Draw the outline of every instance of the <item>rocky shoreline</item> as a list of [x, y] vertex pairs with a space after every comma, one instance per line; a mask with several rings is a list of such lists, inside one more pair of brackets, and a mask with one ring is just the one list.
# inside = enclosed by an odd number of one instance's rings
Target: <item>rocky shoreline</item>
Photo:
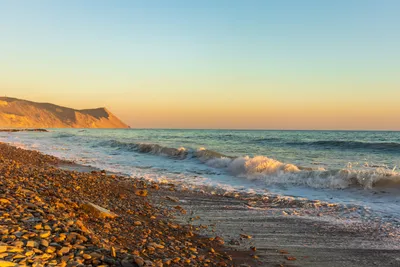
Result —
[[223, 246], [224, 240], [217, 236], [209, 238], [199, 236], [194, 226], [175, 223], [173, 219], [174, 214], [186, 213], [184, 209], [177, 205], [172, 207], [152, 204], [150, 200], [154, 191], [175, 191], [174, 185], [166, 185], [162, 189], [158, 184], [107, 174], [103, 171], [79, 172], [58, 168], [58, 164], [72, 164], [51, 156], [44, 155], [39, 152], [21, 149], [0, 143], [0, 266], [121, 266], [125, 267], [138, 266], [238, 266]]
[[26, 129], [15, 128], [11, 129], [0, 129], [0, 132], [8, 132], [12, 133], [17, 132], [48, 132], [48, 130], [44, 129]]
[[0, 266], [172, 266], [326, 266], [330, 267], [351, 266], [398, 266], [400, 261], [397, 230], [388, 225], [369, 216], [368, 211], [359, 207], [346, 207], [335, 204], [283, 196], [259, 196], [233, 192], [215, 192], [215, 187], [192, 190], [181, 184], [158, 183], [126, 177], [66, 161], [34, 151], [21, 149], [0, 142]]

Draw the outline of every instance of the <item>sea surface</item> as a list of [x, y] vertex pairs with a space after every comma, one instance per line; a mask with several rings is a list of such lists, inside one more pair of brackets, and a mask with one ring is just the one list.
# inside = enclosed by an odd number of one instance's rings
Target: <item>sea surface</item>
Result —
[[10, 143], [24, 148], [36, 150], [82, 164], [120, 173], [125, 175], [163, 182], [173, 182], [191, 188], [203, 188], [251, 193], [261, 195], [279, 195], [325, 201], [350, 206], [361, 206], [378, 217], [400, 227], [400, 158], [400, 132], [344, 131], [300, 131], [188, 130], [120, 129], [116, 130], [80, 129], [49, 129], [49, 132], [32, 132], [0, 133], [0, 141]]

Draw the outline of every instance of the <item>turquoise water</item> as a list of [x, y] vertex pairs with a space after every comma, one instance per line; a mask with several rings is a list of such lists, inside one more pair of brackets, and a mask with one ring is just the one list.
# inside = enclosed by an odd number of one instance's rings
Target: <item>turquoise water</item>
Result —
[[134, 177], [141, 177], [152, 180], [180, 183], [192, 188], [210, 186], [218, 189], [263, 194], [278, 194], [350, 204], [363, 205], [376, 211], [383, 216], [389, 217], [400, 222], [400, 175], [396, 168], [400, 165], [400, 132], [304, 131], [183, 130], [163, 130], [131, 129], [105, 130], [53, 129], [48, 133], [35, 132], [1, 133], [0, 140], [24, 147], [111, 171], [116, 171]]
[[158, 144], [162, 146], [178, 148], [183, 147], [195, 150], [202, 147], [231, 156], [258, 155], [263, 155], [287, 162], [308, 166], [316, 165], [325, 167], [338, 168], [347, 167], [349, 163], [359, 166], [365, 163], [393, 168], [400, 165], [400, 132], [355, 132], [325, 131], [238, 131], [216, 130], [109, 130], [80, 130], [68, 129], [66, 130], [54, 130], [52, 137], [65, 138], [70, 141], [81, 138], [85, 141], [101, 144], [103, 140], [115, 140], [128, 143], [141, 143]]

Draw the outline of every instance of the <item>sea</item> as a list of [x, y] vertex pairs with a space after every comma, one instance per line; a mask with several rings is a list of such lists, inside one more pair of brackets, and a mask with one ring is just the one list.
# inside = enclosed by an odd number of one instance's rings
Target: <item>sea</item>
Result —
[[119, 173], [130, 177], [168, 183], [175, 183], [190, 189], [215, 190], [219, 192], [236, 192], [264, 196], [275, 195], [334, 203], [348, 207], [362, 207], [375, 217], [400, 228], [400, 132], [380, 131], [290, 131], [268, 130], [196, 130], [174, 129], [48, 129], [50, 132], [32, 132], [0, 133], [0, 141], [24, 148], [31, 149], [93, 167]]

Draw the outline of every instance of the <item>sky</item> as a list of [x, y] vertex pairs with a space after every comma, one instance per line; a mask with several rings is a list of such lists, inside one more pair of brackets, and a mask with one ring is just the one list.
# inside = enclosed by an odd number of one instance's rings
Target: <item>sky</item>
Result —
[[400, 130], [400, 5], [400, 0], [347, 0], [325, 1], [318, 0], [242, 1], [229, 0], [175, 1], [105, 1], [101, 0], [35, 1], [0, 0], [0, 94], [40, 102], [48, 102], [79, 109], [104, 106], [134, 128], [303, 129], [386, 130]]

